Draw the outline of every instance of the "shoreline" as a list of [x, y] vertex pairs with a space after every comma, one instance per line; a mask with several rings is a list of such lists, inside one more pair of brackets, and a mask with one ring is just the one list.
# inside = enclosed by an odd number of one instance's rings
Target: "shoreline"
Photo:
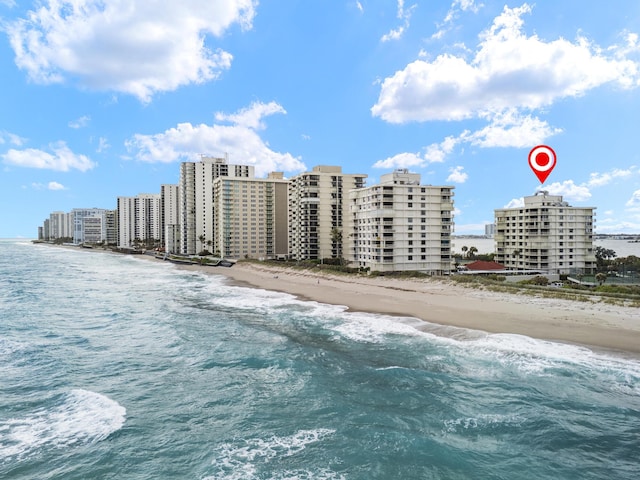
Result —
[[640, 356], [640, 309], [606, 304], [493, 292], [454, 284], [450, 282], [430, 279], [405, 279], [341, 275], [240, 262], [231, 268], [190, 265], [176, 265], [178, 269], [192, 270], [225, 277], [234, 285], [251, 287], [291, 294], [302, 300], [345, 306], [347, 310], [415, 319], [427, 322], [420, 330], [431, 332], [439, 327], [450, 327], [474, 330], [481, 333], [522, 335], [542, 340], [572, 344], [624, 355]]
[[[344, 275], [245, 262], [240, 262], [231, 267], [216, 267], [204, 265], [171, 263], [175, 268], [226, 277], [228, 284], [286, 293], [307, 301], [343, 306], [349, 311], [386, 315], [425, 322], [422, 326], [411, 323], [419, 330], [453, 337], [453, 329], [471, 330], [481, 334], [505, 334], [522, 335], [536, 339], [575, 345], [624, 357], [640, 358], [640, 308], [613, 305], [602, 302], [585, 302], [574, 300], [549, 298], [490, 291], [456, 284], [450, 281], [434, 279], [402, 279], [390, 277], [375, 277]], [[134, 255], [138, 259], [166, 263], [161, 259], [149, 255]], [[87, 252], [114, 253], [103, 250], [87, 250]]]

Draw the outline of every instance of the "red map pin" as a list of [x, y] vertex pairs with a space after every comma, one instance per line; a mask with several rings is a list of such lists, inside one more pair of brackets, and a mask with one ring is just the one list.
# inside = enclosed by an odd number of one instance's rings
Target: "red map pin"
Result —
[[541, 183], [544, 183], [556, 165], [556, 155], [554, 151], [551, 147], [544, 145], [540, 145], [533, 148], [530, 152], [528, 158], [529, 165]]

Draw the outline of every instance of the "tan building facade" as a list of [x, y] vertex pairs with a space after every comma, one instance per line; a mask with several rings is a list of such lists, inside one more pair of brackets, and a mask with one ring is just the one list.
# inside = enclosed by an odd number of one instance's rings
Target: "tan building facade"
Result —
[[242, 178], [254, 178], [254, 166], [229, 164], [226, 158], [216, 158], [203, 156], [200, 162], [181, 162], [179, 188], [180, 198], [180, 253], [187, 255], [193, 255], [199, 253], [202, 242], [212, 241], [216, 236], [214, 228], [214, 196], [213, 183], [219, 177]]
[[333, 258], [345, 258], [345, 252], [350, 251], [352, 239], [349, 234], [352, 230], [352, 219], [349, 208], [348, 194], [350, 190], [364, 188], [367, 174], [343, 174], [340, 166], [316, 166], [309, 172], [300, 174], [290, 179], [289, 190], [289, 257], [298, 260]]
[[379, 184], [350, 192], [353, 246], [348, 257], [352, 265], [380, 272], [413, 271], [434, 274], [442, 274], [451, 270], [451, 236], [453, 232], [453, 186], [420, 185], [420, 174], [408, 172], [405, 168], [382, 176]]
[[524, 197], [523, 207], [495, 209], [495, 235], [496, 255], [495, 260], [510, 269], [519, 270], [538, 270], [550, 273], [569, 274], [590, 273], [594, 271], [596, 264], [593, 242], [595, 207], [572, 207], [560, 196], [550, 195], [545, 191], [541, 191], [532, 196]]
[[288, 181], [283, 179], [283, 173], [270, 173], [267, 179], [219, 177], [214, 182], [215, 227], [214, 254], [230, 259], [250, 258], [269, 259], [286, 257], [288, 250], [288, 233], [287, 229], [288, 211]]

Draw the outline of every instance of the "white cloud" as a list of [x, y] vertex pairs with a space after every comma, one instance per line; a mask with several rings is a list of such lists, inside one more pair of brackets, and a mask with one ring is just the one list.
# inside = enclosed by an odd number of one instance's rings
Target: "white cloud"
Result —
[[636, 190], [632, 195], [630, 199], [624, 204], [628, 207], [636, 207], [640, 206], [640, 190]]
[[632, 87], [638, 84], [638, 64], [625, 58], [618, 46], [603, 50], [580, 37], [573, 42], [562, 38], [547, 42], [534, 35], [528, 36], [524, 33], [522, 16], [531, 11], [531, 7], [525, 3], [522, 7], [512, 9], [505, 7], [489, 29], [481, 33], [478, 47], [472, 61], [449, 54], [441, 54], [434, 61], [416, 60], [383, 81], [378, 101], [371, 109], [373, 115], [391, 123], [403, 123], [412, 121], [457, 120], [480, 117], [490, 112], [501, 112], [512, 108], [532, 110], [550, 105], [558, 99], [583, 95], [592, 88], [608, 83], [616, 83], [624, 87]]
[[377, 161], [372, 168], [406, 168], [418, 166], [421, 167], [431, 163], [439, 163], [443, 162], [447, 155], [452, 152], [458, 140], [452, 137], [447, 137], [440, 143], [435, 143], [425, 147], [425, 151], [423, 155], [416, 153], [400, 153], [386, 159]]
[[12, 8], [16, 6], [16, 4], [14, 0], [0, 0], [0, 4], [4, 5], [10, 8]]
[[589, 181], [587, 183], [588, 186], [593, 187], [603, 186], [608, 184], [618, 178], [627, 178], [635, 173], [639, 173], [637, 167], [632, 166], [627, 169], [615, 169], [609, 172], [601, 173], [591, 173]]
[[22, 150], [10, 149], [6, 154], [2, 155], [5, 164], [22, 167], [44, 169], [59, 171], [68, 171], [74, 169], [84, 172], [93, 168], [97, 165], [90, 160], [87, 156], [73, 153], [66, 144], [65, 142], [61, 141], [48, 145], [52, 153], [37, 149], [28, 149]]
[[508, 147], [523, 148], [542, 143], [548, 138], [563, 131], [560, 129], [551, 127], [548, 123], [530, 115], [521, 115], [513, 108], [496, 114], [489, 114], [485, 116], [490, 119], [490, 124], [483, 128], [470, 134], [463, 134], [461, 138], [473, 145], [485, 148], [494, 147]]
[[357, 8], [361, 13], [364, 12], [364, 9], [361, 3], [361, 2], [356, 0], [356, 6]]
[[517, 208], [524, 207], [524, 197], [519, 197], [521, 198], [517, 198], [513, 199], [506, 204], [503, 208]]
[[86, 115], [85, 115], [75, 120], [71, 121], [70, 121], [68, 125], [70, 128], [77, 129], [85, 127], [89, 124], [90, 118], [90, 116]]
[[561, 195], [565, 201], [577, 201], [579, 202], [588, 200], [591, 196], [589, 189], [585, 184], [576, 185], [573, 180], [567, 180], [561, 183], [557, 182], [543, 186], [538, 190], [544, 190], [548, 191], [550, 195]]
[[50, 183], [49, 181], [47, 188], [50, 190], [55, 190], [53, 191], [62, 190], [66, 190], [66, 188], [61, 184], [57, 182], [53, 181], [51, 181]]
[[26, 139], [14, 134], [4, 131], [0, 131], [0, 145], [7, 143], [18, 146], [22, 146], [26, 141]]
[[465, 183], [468, 178], [468, 174], [462, 170], [465, 168], [462, 166], [457, 166], [450, 169], [450, 174], [446, 180], [447, 182], [460, 183], [460, 184]]
[[99, 153], [101, 153], [105, 151], [110, 148], [110, 145], [105, 137], [100, 137], [99, 140], [99, 144], [96, 151]]
[[373, 168], [383, 168], [388, 169], [403, 168], [407, 168], [415, 166], [424, 166], [425, 160], [419, 154], [413, 153], [401, 153], [390, 157], [389, 157], [384, 160], [377, 161], [373, 166]]
[[262, 176], [273, 171], [297, 172], [306, 168], [300, 159], [288, 153], [274, 152], [255, 131], [264, 128], [262, 117], [276, 113], [286, 113], [282, 107], [274, 102], [267, 104], [258, 102], [233, 114], [216, 113], [217, 120], [232, 122], [231, 125], [214, 124], [213, 125], [182, 123], [161, 133], [150, 135], [137, 134], [126, 142], [127, 149], [134, 152], [135, 158], [141, 161], [166, 163], [198, 160], [201, 153], [216, 156], [228, 153], [232, 163], [254, 165], [258, 176]]
[[17, 66], [25, 71], [33, 81], [40, 83], [57, 83], [76, 78], [83, 87], [127, 93], [147, 103], [156, 92], [175, 90], [181, 86], [213, 80], [230, 67], [232, 55], [221, 49], [207, 46], [210, 36], [220, 37], [234, 25], [250, 30], [255, 12], [256, 0], [188, 0], [181, 2], [163, 2], [160, 9], [158, 3], [141, 0], [44, 0], [39, 9], [30, 11], [27, 17], [10, 22], [5, 27], [15, 54]]
[[406, 30], [409, 26], [411, 16], [413, 11], [416, 7], [416, 5], [413, 5], [407, 9], [404, 8], [404, 0], [397, 0], [397, 18], [402, 20], [403, 24], [397, 28], [392, 30], [386, 34], [381, 37], [381, 41], [384, 42], [400, 39]]

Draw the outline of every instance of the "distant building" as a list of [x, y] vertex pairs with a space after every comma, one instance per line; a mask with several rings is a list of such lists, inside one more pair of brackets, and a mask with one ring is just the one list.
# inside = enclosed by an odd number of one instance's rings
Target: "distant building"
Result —
[[179, 253], [180, 239], [180, 206], [179, 185], [163, 184], [160, 191], [161, 201], [160, 211], [161, 215], [161, 231], [160, 244], [164, 247], [166, 252], [175, 253]]
[[493, 238], [495, 234], [495, 224], [486, 224], [485, 227], [485, 236], [489, 238]]
[[453, 228], [453, 186], [420, 185], [420, 174], [410, 173], [405, 168], [382, 176], [379, 184], [350, 191], [351, 213], [353, 220], [353, 228], [349, 235], [354, 239], [352, 249], [349, 253], [348, 257], [353, 265], [368, 268], [372, 271], [388, 272], [401, 271], [417, 271], [435, 274], [441, 274], [451, 270], [451, 236]]
[[118, 224], [118, 246], [123, 247], [133, 247], [139, 244], [143, 244], [147, 246], [152, 246], [160, 243], [161, 231], [161, 223], [160, 194], [139, 194], [138, 196], [132, 197], [117, 197]]
[[349, 206], [348, 194], [350, 190], [364, 187], [367, 175], [361, 174], [343, 174], [341, 166], [315, 166], [311, 172], [302, 173], [290, 179], [289, 188], [289, 254], [292, 259], [302, 260], [328, 258], [342, 258], [346, 251], [350, 251], [353, 239], [349, 235], [353, 229]]
[[216, 234], [214, 230], [214, 197], [213, 184], [215, 179], [219, 177], [242, 178], [254, 178], [254, 166], [229, 164], [226, 158], [215, 158], [203, 156], [200, 162], [182, 162], [180, 168], [180, 181], [179, 185], [180, 203], [180, 253], [188, 255], [198, 254], [201, 238], [206, 242], [215, 238]]
[[284, 179], [282, 172], [272, 173], [265, 179], [220, 176], [214, 182], [214, 215], [215, 219], [213, 245], [214, 253], [226, 258], [269, 258], [286, 257], [288, 250], [288, 234], [287, 230], [288, 212], [287, 204], [288, 196], [288, 181]]
[[532, 196], [524, 197], [524, 205], [520, 207], [495, 209], [495, 223], [496, 227], [495, 238], [496, 251], [495, 260], [510, 269], [525, 270], [542, 270], [551, 273], [565, 274], [578, 273], [590, 273], [594, 271], [596, 264], [593, 245], [594, 215], [594, 207], [572, 207], [559, 196], [550, 195], [545, 191], [541, 191]]
[[73, 234], [73, 242], [77, 244], [88, 243], [99, 243], [107, 241], [107, 220], [106, 218], [107, 210], [94, 208], [88, 209], [77, 208], [72, 210], [71, 214], [73, 218], [73, 223], [74, 227]]

